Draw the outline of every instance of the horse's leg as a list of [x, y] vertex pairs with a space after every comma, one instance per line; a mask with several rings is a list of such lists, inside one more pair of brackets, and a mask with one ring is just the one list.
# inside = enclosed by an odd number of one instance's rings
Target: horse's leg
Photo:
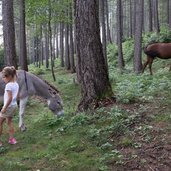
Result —
[[147, 60], [143, 65], [142, 73], [144, 73], [145, 69], [149, 62], [147, 57]]
[[149, 70], [151, 75], [153, 75], [152, 70], [152, 64], [154, 59], [153, 58], [149, 58]]
[[19, 127], [21, 131], [25, 131], [26, 129], [23, 119], [24, 119], [24, 114], [25, 114], [24, 110], [25, 112], [25, 108], [28, 98], [29, 97], [24, 97], [26, 98], [20, 99], [19, 114]]

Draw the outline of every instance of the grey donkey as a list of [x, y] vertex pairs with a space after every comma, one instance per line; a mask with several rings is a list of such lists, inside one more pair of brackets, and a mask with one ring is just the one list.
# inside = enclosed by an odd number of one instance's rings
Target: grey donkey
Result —
[[[41, 79], [33, 74], [30, 73], [22, 70], [18, 70], [17, 73], [17, 81], [19, 85], [19, 126], [22, 132], [26, 130], [26, 127], [24, 123], [24, 117], [26, 104], [29, 96], [35, 96], [33, 95], [39, 96], [46, 100], [47, 100], [48, 106], [51, 111], [56, 115], [59, 116], [64, 114], [63, 105], [63, 103], [58, 91], [55, 87], [51, 85], [47, 82]], [[0, 73], [0, 99], [2, 102], [5, 86], [5, 84], [3, 80], [2, 79], [2, 73]]]

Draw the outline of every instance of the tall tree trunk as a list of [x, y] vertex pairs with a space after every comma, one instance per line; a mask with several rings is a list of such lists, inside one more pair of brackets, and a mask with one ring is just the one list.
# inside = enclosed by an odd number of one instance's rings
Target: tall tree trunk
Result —
[[27, 54], [28, 60], [28, 64], [31, 64], [31, 60], [32, 50], [32, 45], [31, 32], [32, 29], [30, 27], [27, 32], [27, 36], [29, 41], [28, 42], [29, 45], [27, 49], [28, 49]]
[[133, 0], [134, 4], [132, 5], [134, 6], [133, 10], [134, 16], [133, 14], [133, 19], [132, 23], [133, 27], [133, 34], [135, 37], [136, 24], [136, 6], [137, 0]]
[[153, 10], [154, 24], [154, 28], [157, 33], [161, 32], [160, 31], [159, 17], [158, 10], [158, 0], [153, 0], [153, 5], [154, 9]]
[[[31, 40], [31, 59], [30, 57], [31, 63], [35, 64], [33, 63], [35, 62], [34, 59], [35, 54], [34, 45], [34, 35]], [[31, 28], [31, 32], [34, 33], [34, 24]]]
[[123, 30], [124, 30], [123, 34], [124, 38], [128, 38], [129, 36], [129, 26], [128, 22], [129, 24], [128, 15], [128, 7], [127, 9], [128, 5], [128, 1], [122, 1], [124, 2], [121, 1], [123, 5], [123, 8], [120, 9], [123, 10], [123, 18], [122, 16], [124, 28]]
[[20, 0], [20, 56], [19, 54], [20, 58], [20, 61], [21, 69], [27, 71], [28, 71], [27, 57], [27, 53], [26, 38], [25, 22], [25, 0]]
[[64, 25], [62, 21], [60, 24], [60, 53], [61, 63], [61, 67], [64, 67]]
[[58, 44], [59, 46], [58, 39], [59, 27], [57, 23], [56, 25], [56, 56], [58, 59], [59, 55], [59, 51]]
[[107, 43], [109, 44], [110, 43], [111, 45], [112, 42], [110, 30], [109, 21], [109, 13], [108, 0], [105, 0], [104, 4], [105, 2], [105, 7], [106, 11], [105, 9], [106, 18], [106, 22], [107, 34]]
[[75, 68], [74, 53], [74, 49], [73, 34], [73, 23], [72, 25], [73, 21], [73, 17], [71, 16], [73, 16], [72, 11], [72, 4], [71, 2], [70, 9], [70, 16], [69, 14], [71, 23], [69, 26], [69, 32], [70, 36], [69, 34], [70, 40], [70, 64], [71, 72], [74, 73], [75, 72]]
[[152, 13], [153, 9], [152, 11], [152, 0], [150, 0], [148, 1], [149, 7], [149, 11], [148, 9], [149, 13], [149, 32], [152, 32], [153, 30], [153, 24], [152, 17], [153, 19], [152, 15], [153, 17]]
[[145, 6], [143, 2], [143, 13], [142, 26], [142, 33], [145, 32], [145, 25], [144, 20], [145, 22], [144, 9]]
[[54, 66], [53, 53], [52, 40], [52, 36], [51, 21], [52, 17], [51, 8], [52, 8], [51, 4], [51, 0], [49, 0], [49, 11], [48, 26], [49, 35], [49, 39], [50, 43], [49, 41], [50, 49], [50, 53], [51, 65], [51, 69], [53, 80], [56, 81], [56, 79], [54, 71]]
[[129, 8], [130, 12], [130, 36], [132, 39], [133, 35], [133, 23], [132, 25], [133, 19], [133, 13], [132, 6], [133, 8], [132, 1], [133, 0], [130, 0], [130, 8], [129, 6], [130, 10]]
[[43, 65], [44, 63], [43, 64], [44, 54], [44, 47], [43, 34], [42, 25], [40, 25], [40, 54], [41, 60], [40, 64]]
[[142, 59], [141, 55], [142, 57], [141, 51], [142, 53], [142, 28], [143, 18], [144, 4], [144, 0], [135, 0], [137, 1], [136, 4], [136, 24], [135, 37], [134, 54], [134, 69], [135, 73], [139, 74], [140, 73], [142, 72]]
[[38, 33], [38, 26], [36, 23], [36, 27], [35, 25], [36, 33], [34, 41], [35, 40], [34, 46], [35, 44], [35, 61], [36, 67], [40, 67], [39, 60], [40, 56], [40, 52], [39, 41], [39, 37], [37, 33]]
[[118, 64], [121, 71], [123, 70], [124, 66], [124, 62], [122, 48], [122, 35], [123, 35], [121, 27], [122, 27], [122, 13], [121, 15], [122, 11], [121, 13], [122, 9], [122, 2], [121, 0], [117, 0], [117, 32], [118, 38], [117, 36], [118, 51]]
[[169, 12], [168, 10], [169, 16], [169, 28], [171, 31], [171, 1], [169, 0]]
[[[98, 13], [98, 0], [76, 0], [75, 3], [76, 10], [75, 8], [76, 35], [77, 57], [77, 74], [79, 74], [80, 81], [81, 87], [81, 92], [82, 98], [78, 107], [79, 110], [86, 110], [89, 108], [93, 108], [96, 102], [101, 99], [107, 96], [111, 96], [112, 94], [111, 86], [109, 81], [108, 74], [107, 66], [105, 64], [105, 58], [104, 58], [102, 45], [100, 39], [100, 33]], [[90, 18], [87, 21], [87, 15]]]
[[101, 17], [102, 31], [102, 42], [103, 50], [103, 54], [105, 58], [105, 63], [108, 68], [107, 59], [107, 51], [106, 36], [106, 28], [105, 15], [105, 11], [104, 4], [105, 6], [104, 0], [99, 0], [99, 4]]
[[69, 25], [67, 22], [65, 25], [65, 68], [68, 70], [70, 70], [70, 63], [69, 48]]
[[49, 37], [48, 32], [47, 25], [45, 25], [45, 54], [44, 52], [45, 56], [45, 60], [46, 68], [49, 68]]
[[2, 7], [3, 25], [3, 30], [4, 46], [4, 50], [5, 64], [7, 65], [11, 65], [16, 67], [17, 69], [17, 60], [16, 56], [15, 41], [15, 33], [14, 22], [13, 5], [13, 1], [9, 0], [3, 0], [2, 3]]
[[[15, 30], [15, 43], [16, 53], [16, 57], [20, 56], [19, 55], [20, 49], [20, 28], [19, 23], [15, 23], [17, 24], [14, 23]], [[18, 63], [20, 64], [20, 59], [18, 59]]]
[[53, 62], [55, 60], [56, 56], [56, 51], [55, 53], [56, 45], [55, 47], [56, 37], [56, 24], [53, 24], [52, 26], [53, 30], [52, 35], [52, 50]]

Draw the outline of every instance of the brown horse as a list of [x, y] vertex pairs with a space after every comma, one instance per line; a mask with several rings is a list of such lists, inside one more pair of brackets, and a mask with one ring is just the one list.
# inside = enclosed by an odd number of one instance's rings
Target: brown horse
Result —
[[[143, 66], [143, 73], [147, 65], [149, 65], [150, 74], [152, 75], [152, 66], [153, 60], [157, 57], [161, 59], [167, 59], [171, 58], [171, 43], [155, 43], [147, 45], [144, 49], [144, 53], [147, 55], [147, 59]], [[170, 69], [171, 71], [171, 67], [170, 65]]]

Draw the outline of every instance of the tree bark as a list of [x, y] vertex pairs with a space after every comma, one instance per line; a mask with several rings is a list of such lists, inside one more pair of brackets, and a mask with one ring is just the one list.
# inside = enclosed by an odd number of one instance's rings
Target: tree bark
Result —
[[133, 13], [132, 6], [133, 8], [132, 1], [133, 0], [130, 0], [130, 8], [129, 6], [130, 10], [129, 8], [130, 12], [130, 36], [132, 39], [133, 35], [133, 23], [132, 25], [133, 19]]
[[75, 0], [75, 8], [76, 6], [75, 13], [76, 35], [77, 57], [77, 74], [79, 75], [81, 87], [81, 92], [82, 98], [78, 107], [79, 110], [86, 110], [94, 107], [94, 103], [103, 98], [108, 96], [112, 96], [112, 92], [110, 82], [109, 82], [107, 66], [105, 64], [105, 58], [104, 58], [102, 45], [100, 39], [100, 35], [98, 6], [98, 0]]
[[10, 65], [15, 66], [16, 69], [17, 67], [16, 49], [15, 46], [15, 33], [14, 22], [13, 5], [13, 1], [9, 0], [3, 0], [2, 3], [2, 7], [3, 25], [3, 30], [4, 48], [4, 54], [5, 60], [4, 58], [5, 64], [6, 65]]
[[33, 40], [35, 40], [34, 44], [35, 54], [35, 61], [36, 67], [40, 67], [39, 58], [40, 60], [40, 42], [39, 37], [37, 33], [38, 33], [38, 26], [36, 23], [35, 30], [36, 34], [35, 35], [35, 39]]
[[[56, 51], [55, 53], [56, 45], [55, 47], [56, 37], [56, 24], [51, 24], [52, 29], [53, 27], [52, 36], [52, 51], [53, 61], [55, 60], [56, 56]], [[54, 65], [55, 67], [55, 65], [53, 62]]]
[[112, 42], [110, 30], [109, 21], [109, 13], [108, 0], [105, 0], [104, 4], [105, 2], [105, 7], [106, 11], [105, 9], [106, 18], [106, 22], [107, 34], [107, 44], [111, 44]]
[[56, 24], [56, 56], [58, 59], [59, 55], [59, 50], [58, 45], [59, 47], [58, 39], [59, 41], [58, 37], [59, 31], [59, 26], [60, 25]]
[[123, 52], [122, 49], [122, 34], [123, 36], [122, 29], [122, 11], [121, 13], [122, 9], [122, 2], [121, 0], [117, 0], [117, 32], [118, 38], [117, 36], [118, 51], [118, 64], [121, 71], [123, 70], [124, 66]]
[[49, 35], [49, 39], [50, 43], [49, 41], [50, 48], [50, 52], [51, 66], [51, 70], [52, 76], [54, 81], [56, 81], [56, 79], [54, 71], [54, 66], [53, 53], [52, 40], [52, 36], [51, 21], [52, 15], [51, 10], [52, 6], [51, 5], [51, 0], [49, 0], [49, 11], [48, 26]]
[[[34, 45], [34, 35], [31, 40], [31, 58], [30, 56], [31, 63], [35, 64], [33, 63], [35, 62], [34, 59], [35, 54]], [[31, 27], [31, 32], [34, 33], [34, 26]]]
[[61, 63], [61, 67], [64, 67], [64, 25], [61, 21], [60, 26], [60, 53]]
[[124, 7], [120, 9], [123, 11], [122, 21], [123, 19], [123, 29], [124, 27], [123, 32], [123, 38], [128, 38], [129, 36], [129, 26], [128, 11], [128, 7], [127, 9], [128, 5], [128, 1], [123, 1], [121, 0], [121, 2], [123, 6]]
[[105, 63], [108, 68], [107, 61], [107, 51], [106, 36], [106, 28], [105, 15], [105, 11], [104, 4], [105, 6], [104, 0], [99, 0], [100, 13], [101, 15], [100, 14], [101, 18], [102, 30], [102, 42], [103, 50], [103, 54], [105, 58]]
[[45, 60], [46, 68], [49, 68], [49, 37], [48, 32], [47, 25], [45, 25], [45, 54], [44, 52], [45, 56]]
[[149, 3], [149, 11], [148, 9], [149, 13], [149, 32], [152, 32], [153, 30], [153, 24], [152, 20], [153, 16], [152, 18], [153, 15], [152, 14], [153, 9], [152, 11], [152, 0], [149, 0], [148, 5]]
[[158, 10], [158, 0], [153, 0], [153, 8], [154, 6], [153, 10], [154, 24], [154, 28], [157, 33], [161, 32], [160, 31], [159, 17]]
[[40, 25], [40, 55], [41, 59], [39, 60], [41, 60], [40, 64], [43, 65], [45, 64], [43, 63], [44, 57], [44, 47], [43, 34], [42, 25]]
[[134, 54], [134, 72], [138, 74], [142, 72], [142, 59], [141, 55], [142, 57], [141, 51], [142, 53], [142, 30], [143, 24], [142, 26], [143, 21], [144, 1], [145, 0], [136, 0], [136, 24], [135, 37]]
[[168, 10], [169, 16], [169, 28], [171, 31], [171, 1], [169, 0], [169, 12]]
[[75, 71], [75, 67], [74, 54], [74, 48], [73, 33], [73, 16], [72, 18], [73, 14], [72, 11], [73, 7], [72, 9], [72, 4], [71, 2], [70, 9], [70, 15], [69, 13], [70, 18], [70, 22], [71, 22], [69, 26], [69, 30], [70, 44], [70, 50], [69, 48], [70, 54], [70, 68], [72, 73], [76, 72]]
[[70, 70], [70, 63], [69, 48], [69, 25], [67, 22], [65, 25], [65, 68], [68, 70]]
[[[16, 53], [16, 57], [18, 57], [20, 52], [20, 28], [19, 24], [21, 23], [18, 22], [16, 23], [14, 23], [15, 31], [15, 43]], [[19, 59], [17, 61], [20, 65], [20, 59]]]
[[19, 54], [20, 58], [20, 61], [21, 69], [27, 71], [28, 71], [27, 56], [27, 52], [26, 37], [25, 22], [25, 0], [20, 0], [20, 56]]
[[133, 34], [135, 37], [136, 24], [136, 6], [137, 0], [132, 0], [134, 1], [134, 5], [133, 12], [134, 12], [132, 25], [133, 25]]

